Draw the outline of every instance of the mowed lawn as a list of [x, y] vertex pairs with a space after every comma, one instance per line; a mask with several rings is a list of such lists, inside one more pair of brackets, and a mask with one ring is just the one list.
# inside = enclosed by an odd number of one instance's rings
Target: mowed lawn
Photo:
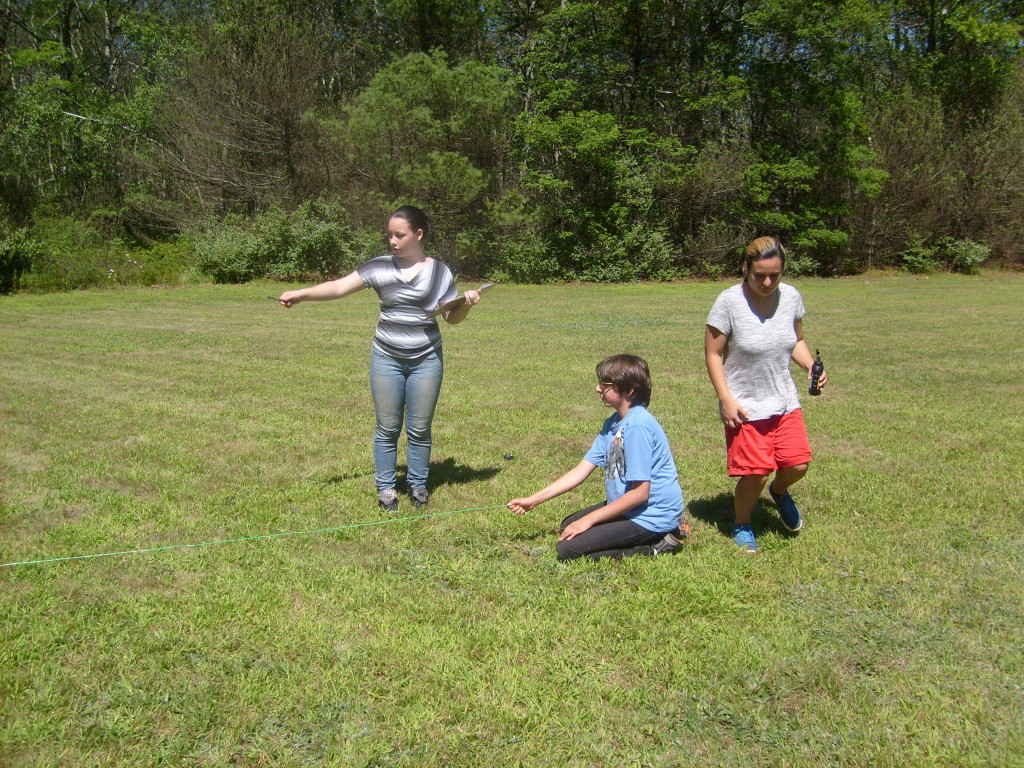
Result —
[[[795, 492], [807, 522], [798, 537], [785, 534], [768, 502], [754, 516], [762, 551], [744, 556], [728, 539], [732, 484], [725, 476], [723, 436], [702, 356], [704, 318], [725, 283], [494, 288], [463, 326], [445, 328], [446, 379], [434, 431], [431, 511], [445, 514], [366, 527], [385, 518], [375, 504], [371, 462], [372, 409], [366, 373], [377, 305], [372, 293], [284, 310], [266, 299], [280, 284], [103, 291], [0, 298], [0, 564], [301, 532], [288, 536], [88, 559], [0, 567], [0, 765], [6, 766], [1001, 766], [1024, 765], [1024, 417], [1024, 275], [989, 272], [975, 277], [883, 275], [834, 280], [794, 279], [808, 306], [805, 334], [826, 363], [830, 384], [822, 398], [802, 396], [816, 461]], [[554, 530], [563, 515], [603, 497], [600, 477], [521, 518], [499, 507], [511, 497], [532, 492], [578, 462], [606, 414], [594, 392], [596, 361], [619, 351], [645, 356], [654, 372], [652, 410], [669, 433], [693, 523], [693, 543], [677, 556], [608, 563], [557, 563]], [[403, 499], [400, 517], [417, 514]]]

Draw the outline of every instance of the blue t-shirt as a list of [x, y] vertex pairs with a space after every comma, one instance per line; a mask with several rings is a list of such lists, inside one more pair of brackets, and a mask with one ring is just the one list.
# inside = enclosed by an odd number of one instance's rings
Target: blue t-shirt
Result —
[[659, 533], [671, 531], [679, 525], [683, 510], [683, 497], [675, 464], [665, 433], [660, 425], [643, 405], [633, 405], [624, 419], [615, 413], [607, 419], [584, 460], [605, 469], [606, 500], [609, 504], [624, 495], [632, 482], [651, 482], [648, 501], [627, 511], [623, 516], [650, 531]]

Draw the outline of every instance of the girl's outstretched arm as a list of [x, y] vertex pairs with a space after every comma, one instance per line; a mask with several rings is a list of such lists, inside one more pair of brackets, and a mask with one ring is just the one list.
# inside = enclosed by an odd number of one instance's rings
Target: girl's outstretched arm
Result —
[[282, 305], [287, 308], [304, 301], [323, 301], [341, 298], [364, 289], [366, 285], [355, 270], [344, 277], [307, 288], [283, 292], [279, 299]]

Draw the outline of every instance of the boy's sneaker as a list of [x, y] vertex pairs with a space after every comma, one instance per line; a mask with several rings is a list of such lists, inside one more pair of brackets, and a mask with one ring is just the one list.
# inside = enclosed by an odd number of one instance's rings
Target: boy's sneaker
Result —
[[750, 524], [734, 525], [733, 532], [733, 538], [734, 542], [742, 551], [753, 552], [757, 552], [757, 543]]
[[678, 539], [673, 533], [668, 532], [663, 535], [663, 538], [652, 546], [654, 556], [665, 554], [673, 554], [683, 548], [683, 542]]
[[802, 518], [798, 507], [788, 491], [780, 495], [775, 493], [770, 483], [768, 489], [770, 495], [778, 509], [782, 523], [790, 532], [798, 532], [802, 527]]
[[378, 501], [380, 506], [383, 511], [392, 513], [398, 511], [398, 495], [394, 488], [388, 488], [384, 489], [380, 489], [378, 495]]
[[429, 493], [425, 487], [421, 486], [415, 486], [410, 488], [409, 492], [414, 505], [417, 508], [426, 506], [429, 501]]

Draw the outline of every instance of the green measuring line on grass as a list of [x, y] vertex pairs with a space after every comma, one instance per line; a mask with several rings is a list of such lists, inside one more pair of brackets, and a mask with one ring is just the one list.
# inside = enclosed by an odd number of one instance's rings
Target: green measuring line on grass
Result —
[[1, 563], [0, 568], [18, 566], [71, 561], [114, 556], [140, 554], [187, 548], [194, 548], [290, 536], [332, 532], [341, 530], [375, 526], [456, 513], [493, 509], [505, 506], [499, 505], [436, 512], [364, 523], [301, 531], [292, 531], [216, 541], [173, 545], [144, 549], [122, 551], [17, 562]]

